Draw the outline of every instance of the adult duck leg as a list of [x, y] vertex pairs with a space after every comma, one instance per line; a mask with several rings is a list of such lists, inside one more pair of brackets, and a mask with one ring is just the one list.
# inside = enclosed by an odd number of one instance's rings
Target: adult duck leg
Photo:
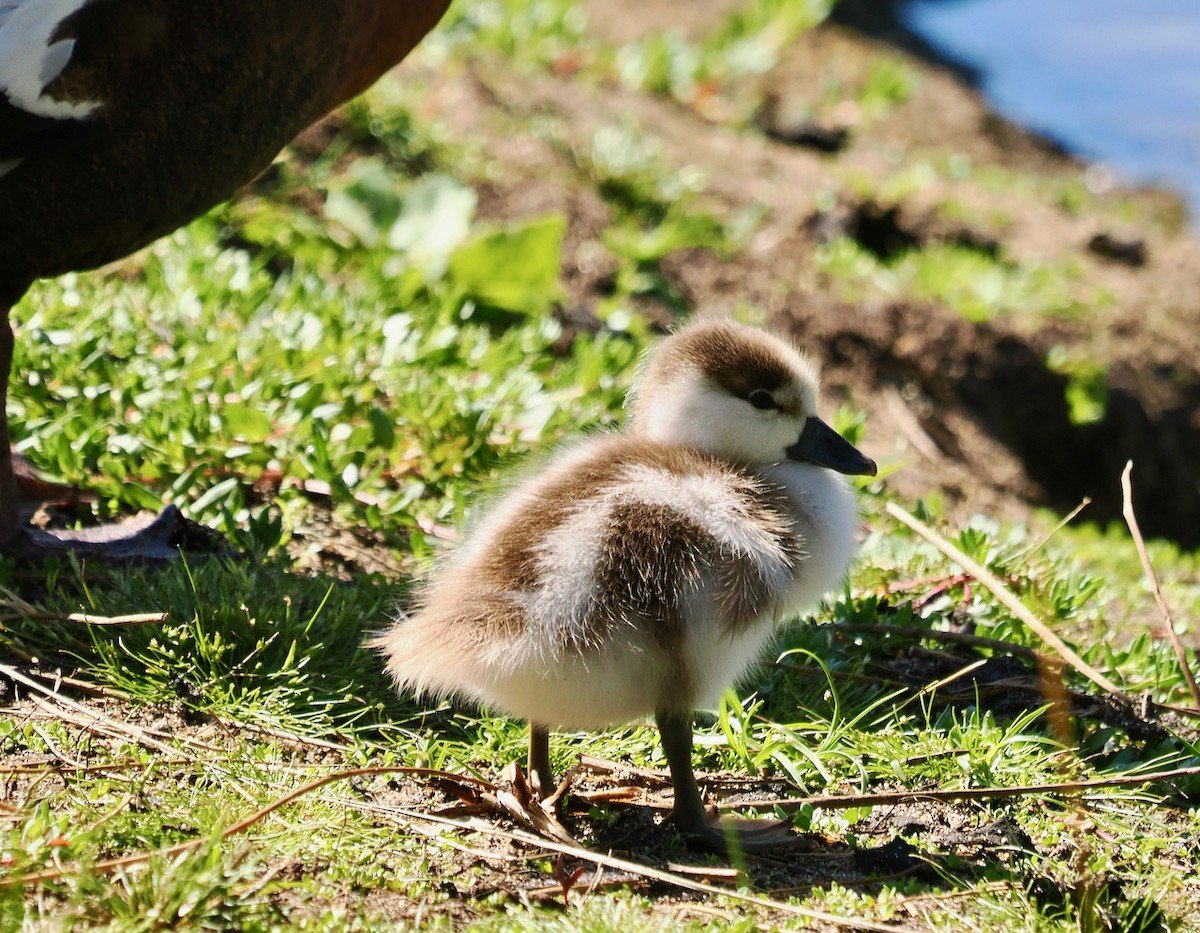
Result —
[[186, 521], [174, 505], [168, 506], [157, 516], [142, 517], [118, 524], [102, 525], [75, 531], [51, 531], [32, 528], [22, 521], [20, 511], [21, 493], [11, 448], [7, 414], [7, 399], [14, 347], [14, 336], [6, 307], [0, 306], [0, 552], [29, 560], [73, 552], [85, 556], [116, 560], [160, 560], [178, 556], [176, 541], [181, 537]]
[[13, 466], [7, 419], [7, 390], [12, 361], [14, 342], [12, 330], [8, 318], [8, 308], [0, 308], [0, 550], [6, 550], [12, 547], [21, 536], [21, 524], [19, 516], [17, 483]]
[[725, 853], [732, 847], [751, 852], [763, 851], [794, 843], [796, 838], [789, 830], [787, 822], [754, 820], [711, 820], [705, 807], [692, 768], [693, 729], [691, 712], [660, 710], [655, 714], [661, 742], [670, 770], [674, 791], [673, 824], [695, 845], [712, 852]]

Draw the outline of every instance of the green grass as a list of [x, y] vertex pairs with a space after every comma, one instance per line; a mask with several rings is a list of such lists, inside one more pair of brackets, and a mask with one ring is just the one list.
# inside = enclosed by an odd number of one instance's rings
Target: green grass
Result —
[[812, 27], [827, 15], [831, 6], [823, 0], [753, 0], [742, 7], [731, 10], [720, 24], [699, 42], [688, 41], [673, 30], [652, 33], [622, 48], [615, 59], [621, 78], [628, 87], [670, 94], [685, 104], [695, 103], [699, 89], [719, 89], [743, 77], [765, 73], [778, 62], [781, 53], [799, 34]]
[[[0, 822], [0, 881], [53, 870], [55, 877], [0, 889], [0, 928], [93, 930], [446, 928], [579, 931], [799, 927], [799, 918], [737, 901], [630, 882], [586, 893], [590, 867], [562, 910], [527, 893], [554, 884], [554, 856], [470, 829], [440, 827], [420, 819], [459, 801], [418, 775], [372, 775], [326, 784], [222, 840], [234, 823], [321, 775], [366, 765], [436, 769], [488, 779], [523, 752], [524, 726], [488, 711], [397, 696], [364, 641], [404, 604], [412, 585], [500, 479], [556, 445], [619, 421], [623, 392], [650, 337], [637, 300], [680, 314], [698, 311], [663, 270], [665, 261], [689, 249], [737, 260], [757, 222], [706, 201], [704, 173], [677, 164], [633, 123], [596, 132], [589, 147], [563, 148], [576, 184], [593, 189], [610, 214], [599, 239], [616, 263], [612, 290], [594, 309], [610, 326], [562, 345], [560, 264], [569, 220], [552, 211], [501, 223], [480, 217], [481, 159], [422, 114], [422, 98], [385, 85], [347, 109], [342, 134], [315, 163], [294, 156], [253, 190], [118, 266], [41, 283], [17, 308], [19, 358], [10, 407], [16, 443], [47, 475], [95, 488], [102, 517], [169, 500], [228, 536], [244, 556], [142, 568], [0, 566], [0, 649], [22, 670], [71, 678], [62, 689], [82, 707], [47, 700], [0, 708], [0, 765], [9, 770]], [[884, 515], [885, 482], [860, 486], [870, 533], [846, 591], [781, 631], [760, 673], [698, 716], [696, 765], [769, 781], [767, 797], [1004, 787], [1143, 774], [1198, 763], [1193, 730], [1171, 722], [1146, 736], [1085, 709], [1059, 730], [1037, 700], [1000, 714], [987, 693], [930, 688], [921, 660], [960, 667], [1004, 649], [952, 655], [938, 633], [955, 626], [1015, 648], [1039, 646], [1035, 637], [989, 594]], [[1185, 918], [1196, 897], [1196, 781], [934, 803], [905, 823], [889, 805], [779, 810], [830, 848], [778, 868], [749, 860], [735, 887], [784, 904], [922, 929], [1157, 930]], [[1168, 644], [1149, 635], [1147, 592], [1125, 532], [1069, 528], [1043, 546], [1037, 531], [981, 519], [961, 528], [939, 520], [934, 492], [916, 511], [991, 570], [1094, 665], [1134, 694], [1187, 703], [1186, 687]], [[448, 70], [477, 55], [544, 72], [578, 61], [581, 82], [612, 80], [682, 99], [690, 86], [752, 74], [819, 16], [809, 4], [753, 3], [690, 44], [664, 33], [623, 51], [601, 47], [571, 3], [460, 3], [423, 55]], [[884, 263], [839, 240], [814, 264], [851, 286], [938, 300], [977, 320], [1004, 313], [1072, 314], [1098, 300], [1070, 269], [1033, 267], [955, 247], [923, 247]], [[648, 724], [553, 738], [552, 757], [564, 770], [580, 752], [641, 767], [663, 767], [655, 731]], [[1156, 542], [1151, 551], [1184, 630], [1200, 604], [1195, 556]], [[847, 851], [872, 849], [904, 836], [930, 867], [897, 878], [846, 868]], [[861, 96], [882, 112], [911, 94], [913, 77], [891, 60], [878, 62]], [[611, 804], [577, 819], [576, 832], [615, 832], [639, 814]], [[66, 620], [72, 614], [168, 613], [165, 622], [100, 627]], [[665, 831], [638, 858], [656, 866], [693, 857]], [[835, 423], [869, 448], [872, 426], [847, 407]], [[1089, 363], [1059, 360], [1080, 382], [1080, 419], [1087, 417]], [[897, 198], [927, 174], [917, 162], [894, 186]], [[138, 866], [103, 868], [105, 859], [150, 853]], [[379, 556], [389, 573], [363, 571], [357, 552]], [[972, 843], [998, 826], [1006, 843]], [[891, 635], [853, 628], [882, 621]]]
[[1103, 298], [1082, 281], [1082, 272], [1068, 265], [1019, 262], [969, 246], [937, 243], [904, 251], [885, 259], [879, 258], [852, 238], [842, 237], [820, 247], [816, 263], [838, 283], [847, 299], [858, 300], [880, 296], [934, 300], [979, 323], [1000, 315], [1079, 316]]

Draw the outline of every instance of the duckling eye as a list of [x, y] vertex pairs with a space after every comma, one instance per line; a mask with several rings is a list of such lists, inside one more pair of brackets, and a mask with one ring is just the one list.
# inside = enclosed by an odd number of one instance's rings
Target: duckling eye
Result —
[[762, 390], [755, 390], [750, 393], [748, 400], [753, 407], [760, 410], [776, 409], [778, 406], [773, 396], [769, 392]]

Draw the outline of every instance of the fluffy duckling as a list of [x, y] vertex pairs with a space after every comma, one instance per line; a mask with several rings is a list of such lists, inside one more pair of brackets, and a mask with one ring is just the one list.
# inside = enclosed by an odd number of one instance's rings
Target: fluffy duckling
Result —
[[624, 435], [591, 437], [562, 453], [541, 472], [507, 494], [419, 595], [415, 610], [375, 640], [398, 686], [425, 694], [468, 696], [530, 721], [529, 771], [544, 790], [552, 787], [548, 735], [551, 728], [587, 729], [619, 724], [654, 713], [675, 788], [674, 824], [709, 848], [724, 849], [725, 831], [709, 822], [692, 770], [692, 711], [712, 702], [749, 667], [777, 622], [814, 603], [842, 580], [855, 548], [856, 506], [841, 474], [875, 474], [875, 465], [816, 416], [818, 374], [804, 356], [781, 340], [746, 326], [723, 321], [693, 323], [667, 339], [643, 370], [629, 398], [630, 426]]

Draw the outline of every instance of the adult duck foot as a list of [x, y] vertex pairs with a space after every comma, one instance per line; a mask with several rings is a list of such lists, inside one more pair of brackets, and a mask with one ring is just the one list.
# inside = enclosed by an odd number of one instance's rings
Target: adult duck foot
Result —
[[186, 518], [176, 505], [167, 505], [156, 515], [149, 513], [121, 522], [74, 529], [41, 529], [25, 525], [6, 543], [0, 543], [0, 553], [24, 561], [39, 561], [52, 557], [73, 554], [85, 559], [117, 563], [160, 562], [177, 558], [181, 551], [210, 554], [228, 554], [232, 551], [220, 535]]

